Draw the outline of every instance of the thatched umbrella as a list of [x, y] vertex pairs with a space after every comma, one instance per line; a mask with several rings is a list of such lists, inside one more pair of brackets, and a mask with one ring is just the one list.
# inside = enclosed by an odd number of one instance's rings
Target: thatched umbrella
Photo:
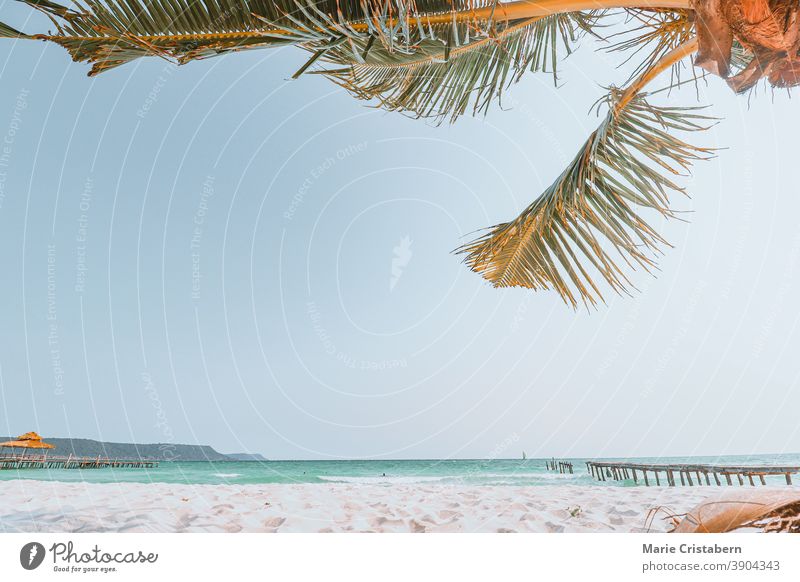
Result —
[[43, 441], [41, 436], [34, 432], [29, 432], [19, 436], [16, 440], [7, 441], [0, 443], [0, 447], [31, 449], [52, 449], [56, 446]]

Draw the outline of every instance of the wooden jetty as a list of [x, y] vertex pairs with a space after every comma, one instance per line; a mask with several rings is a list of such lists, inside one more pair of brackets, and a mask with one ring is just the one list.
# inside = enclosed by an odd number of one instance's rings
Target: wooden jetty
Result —
[[660, 486], [663, 482], [669, 486], [677, 486], [679, 477], [680, 485], [701, 486], [722, 485], [723, 481], [729, 486], [734, 485], [734, 478], [741, 487], [747, 482], [751, 487], [759, 483], [766, 486], [766, 476], [784, 476], [787, 485], [792, 485], [792, 476], [800, 471], [800, 466], [715, 465], [711, 464], [645, 464], [621, 462], [606, 462], [590, 461], [586, 463], [588, 472], [599, 481], [616, 480], [614, 481], [631, 480], [639, 484], [640, 477], [648, 487], [655, 478], [654, 484]]
[[158, 468], [158, 461], [138, 459], [115, 459], [100, 457], [78, 457], [70, 455], [66, 457], [45, 455], [37, 456], [30, 456], [17, 455], [13, 456], [0, 456], [0, 470], [7, 469], [84, 469], [107, 468]]
[[560, 473], [565, 474], [567, 473], [572, 474], [574, 472], [572, 463], [563, 461], [559, 461], [554, 458], [550, 460], [545, 460], [546, 467], [548, 470], [557, 471]]

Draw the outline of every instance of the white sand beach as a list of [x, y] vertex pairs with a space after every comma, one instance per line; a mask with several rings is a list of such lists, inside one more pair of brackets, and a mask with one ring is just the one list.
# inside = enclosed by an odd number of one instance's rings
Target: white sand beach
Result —
[[[0, 482], [0, 532], [445, 532], [645, 532], [648, 510], [662, 506], [669, 514], [683, 514], [705, 499], [721, 494], [727, 488], [711, 487], [615, 487], [597, 486], [471, 487], [463, 486], [311, 484], [209, 485], [117, 483], [99, 484], [17, 480]], [[663, 511], [648, 530], [660, 533], [670, 528]]]

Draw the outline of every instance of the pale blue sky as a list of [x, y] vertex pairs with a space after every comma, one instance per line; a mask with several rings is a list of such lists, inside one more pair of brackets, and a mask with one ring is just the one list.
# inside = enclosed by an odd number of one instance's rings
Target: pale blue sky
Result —
[[[293, 48], [238, 54], [176, 68], [159, 59], [143, 60], [92, 79], [57, 46], [5, 39], [0, 44], [0, 140], [11, 139], [0, 179], [0, 255], [5, 275], [0, 294], [1, 433], [39, 432], [118, 441], [208, 443], [223, 451], [255, 450], [273, 458], [518, 456], [633, 455], [796, 452], [800, 447], [797, 424], [800, 334], [795, 299], [800, 292], [796, 140], [800, 119], [786, 94], [734, 97], [718, 78], [701, 88], [701, 97], [723, 121], [701, 140], [706, 145], [726, 147], [716, 160], [699, 165], [690, 183], [691, 200], [675, 200], [675, 207], [692, 211], [689, 223], [658, 224], [675, 248], [667, 251], [657, 278], [635, 273], [641, 294], [612, 298], [594, 313], [570, 311], [555, 294], [492, 289], [449, 253], [471, 231], [512, 218], [549, 184], [598, 122], [587, 110], [607, 85], [626, 76], [613, 68], [619, 55], [593, 54], [591, 41], [564, 63], [558, 92], [547, 75], [527, 75], [487, 117], [441, 127], [366, 107], [320, 76], [287, 80], [308, 56]], [[2, 19], [31, 33], [47, 29], [47, 20], [10, 0], [0, 0]], [[669, 96], [672, 103], [694, 103], [694, 89]]]

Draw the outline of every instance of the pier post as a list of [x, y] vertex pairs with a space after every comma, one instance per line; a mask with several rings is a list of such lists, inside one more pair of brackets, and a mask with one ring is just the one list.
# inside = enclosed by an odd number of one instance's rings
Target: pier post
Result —
[[[788, 486], [793, 484], [792, 476], [800, 472], [800, 466], [760, 465], [681, 464], [661, 463], [646, 464], [630, 462], [584, 461], [587, 471], [592, 478], [601, 481], [622, 481], [632, 479], [635, 484], [639, 484], [640, 472], [646, 486], [650, 486], [650, 478], [655, 476], [655, 486], [661, 486], [662, 471], [666, 479], [666, 486], [677, 487], [677, 474], [680, 478], [681, 486], [723, 486], [722, 476], [724, 475], [727, 486], [734, 486], [734, 475], [739, 481], [739, 486], [745, 486], [745, 476], [752, 487], [760, 484], [754, 480], [757, 476], [761, 485], [768, 485], [766, 476], [783, 476]], [[45, 465], [55, 461], [54, 466], [83, 467], [107, 466], [103, 460], [70, 457], [66, 459], [33, 459], [12, 458], [4, 461], [0, 458], [0, 468], [13, 468]], [[574, 463], [553, 458], [545, 461], [545, 468], [564, 474], [575, 474]], [[110, 462], [110, 466], [131, 467], [142, 467], [157, 466], [157, 464], [128, 460], [115, 460]]]

